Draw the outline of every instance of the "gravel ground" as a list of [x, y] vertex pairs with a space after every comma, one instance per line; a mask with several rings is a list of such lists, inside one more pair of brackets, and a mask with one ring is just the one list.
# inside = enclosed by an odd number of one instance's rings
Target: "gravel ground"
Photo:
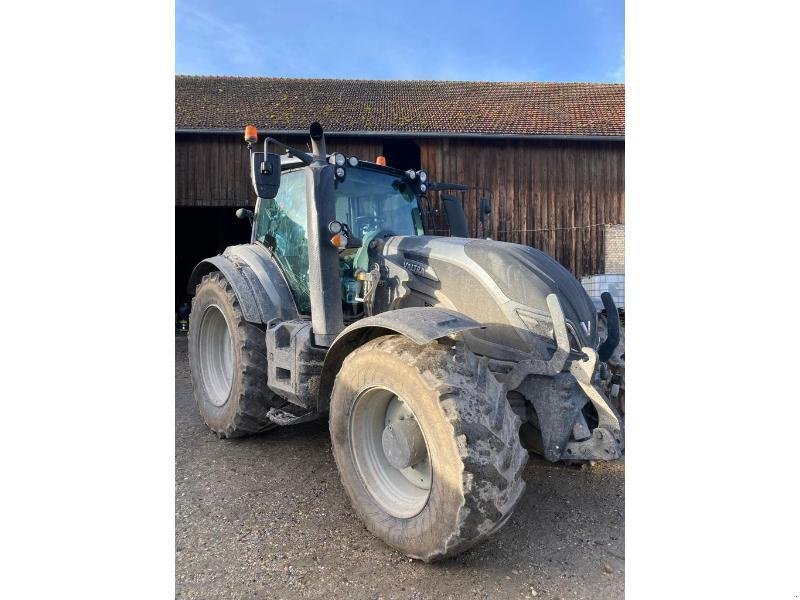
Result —
[[624, 594], [624, 462], [602, 463], [586, 468], [556, 466], [532, 457], [524, 474], [527, 490], [508, 523], [487, 542], [453, 559], [432, 565], [410, 560], [372, 536], [355, 516], [340, 485], [331, 452], [327, 422], [311, 422], [239, 440], [218, 440], [203, 424], [194, 405], [186, 356], [186, 338], [176, 337], [176, 598], [493, 598], [622, 598]]

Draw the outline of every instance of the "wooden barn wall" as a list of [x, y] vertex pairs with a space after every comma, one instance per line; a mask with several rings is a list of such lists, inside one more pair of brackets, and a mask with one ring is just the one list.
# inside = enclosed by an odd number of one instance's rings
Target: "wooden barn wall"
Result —
[[[445, 181], [485, 187], [492, 191], [493, 209], [488, 235], [495, 239], [531, 245], [549, 253], [578, 276], [604, 272], [602, 225], [624, 223], [624, 142], [588, 142], [434, 139], [419, 140], [422, 166], [429, 172], [433, 181]], [[256, 200], [249, 181], [248, 152], [238, 135], [193, 135], [177, 134], [176, 139], [176, 206], [253, 206]], [[382, 140], [362, 138], [329, 138], [329, 150], [371, 158], [383, 153]], [[465, 208], [472, 236], [482, 237], [478, 216], [479, 193], [472, 191], [465, 196]], [[305, 138], [282, 138], [283, 142], [306, 148]]]
[[[422, 166], [429, 172], [432, 180], [481, 186], [492, 190], [493, 210], [487, 234], [494, 239], [530, 245], [543, 250], [554, 257], [577, 277], [604, 272], [603, 224], [624, 224], [624, 142], [587, 142], [430, 139], [420, 141]], [[478, 214], [480, 192], [472, 191], [465, 195], [465, 209], [472, 236], [482, 237]]]
[[[250, 180], [248, 151], [240, 136], [220, 135], [177, 134], [175, 150], [176, 171], [175, 178], [175, 206], [208, 207], [254, 207], [256, 198]], [[328, 141], [328, 150], [363, 157], [374, 157], [382, 153], [382, 143], [378, 140], [343, 138], [333, 138]], [[307, 138], [297, 138], [274, 136], [281, 141], [301, 149], [307, 149]]]

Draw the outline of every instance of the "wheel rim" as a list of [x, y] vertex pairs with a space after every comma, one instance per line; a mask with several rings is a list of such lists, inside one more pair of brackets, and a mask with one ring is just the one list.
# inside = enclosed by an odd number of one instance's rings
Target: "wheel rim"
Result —
[[204, 384], [210, 400], [216, 406], [221, 406], [226, 403], [232, 386], [233, 370], [233, 348], [227, 322], [223, 313], [217, 305], [209, 305], [206, 310], [201, 321], [199, 336], [199, 349], [201, 370]]
[[375, 501], [390, 515], [400, 518], [409, 518], [419, 514], [428, 502], [431, 488], [432, 472], [427, 443], [414, 415], [407, 403], [388, 388], [373, 387], [361, 392], [356, 399], [350, 418], [351, 448], [356, 469], [367, 490]]

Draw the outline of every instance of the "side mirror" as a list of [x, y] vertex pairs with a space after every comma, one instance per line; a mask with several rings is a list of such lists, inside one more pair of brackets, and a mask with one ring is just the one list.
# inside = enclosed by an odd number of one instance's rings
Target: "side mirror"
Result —
[[279, 155], [271, 153], [257, 152], [251, 152], [251, 171], [252, 183], [256, 193], [259, 198], [271, 199], [276, 197], [280, 185], [281, 167]]
[[485, 197], [480, 197], [480, 219], [483, 224], [487, 215], [491, 214], [492, 210], [491, 205], [491, 200]]
[[469, 237], [469, 229], [463, 207], [460, 201], [454, 197], [441, 195], [441, 199], [446, 215], [451, 236], [465, 238]]
[[254, 217], [253, 211], [244, 208], [240, 208], [236, 210], [236, 217], [240, 219], [248, 219], [251, 225], [252, 225]]
[[488, 236], [491, 232], [489, 230], [490, 221], [489, 216], [492, 212], [491, 201], [489, 198], [481, 197], [479, 201], [479, 218], [483, 235], [488, 238]]

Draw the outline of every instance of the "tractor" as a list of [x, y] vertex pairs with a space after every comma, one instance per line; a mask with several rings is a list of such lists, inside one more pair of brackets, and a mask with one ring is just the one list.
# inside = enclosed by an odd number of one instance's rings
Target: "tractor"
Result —
[[343, 487], [357, 515], [375, 536], [412, 558], [430, 562], [457, 554], [485, 539], [507, 522], [525, 487], [522, 475], [531, 450], [551, 461], [585, 462], [619, 459], [624, 454], [623, 419], [605, 392], [606, 363], [619, 341], [618, 314], [609, 295], [602, 296], [608, 317], [606, 340], [599, 339], [597, 310], [579, 282], [555, 260], [533, 247], [485, 239], [427, 235], [421, 207], [432, 183], [424, 170], [404, 170], [340, 153], [327, 153], [323, 128], [311, 123], [309, 153], [267, 137], [261, 148], [255, 126], [245, 127], [252, 183], [258, 197], [254, 211], [238, 209], [238, 217], [251, 219], [251, 243], [232, 246], [197, 265], [190, 276], [191, 309], [188, 342], [192, 384], [199, 412], [209, 428], [221, 438], [233, 438], [327, 417], [333, 453]]

